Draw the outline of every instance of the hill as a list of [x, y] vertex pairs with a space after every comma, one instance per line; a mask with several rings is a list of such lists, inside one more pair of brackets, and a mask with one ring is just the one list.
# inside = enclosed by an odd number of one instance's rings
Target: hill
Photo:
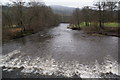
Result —
[[50, 6], [52, 9], [54, 13], [62, 15], [69, 16], [72, 14], [75, 9], [76, 8], [63, 6], [55, 5], [50, 5]]

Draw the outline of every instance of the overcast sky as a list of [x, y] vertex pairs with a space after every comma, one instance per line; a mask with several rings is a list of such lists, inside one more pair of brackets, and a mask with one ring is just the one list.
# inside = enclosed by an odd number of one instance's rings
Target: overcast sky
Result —
[[79, 7], [88, 6], [86, 5], [91, 6], [93, 5], [93, 1], [95, 0], [44, 0], [47, 5], [59, 5], [71, 7]]
[[[92, 6], [94, 2], [95, 1], [97, 0], [43, 0], [41, 1], [45, 2], [46, 5], [58, 5], [72, 7], [80, 7], [80, 8], [84, 6]], [[11, 1], [9, 0], [0, 0], [0, 2], [5, 3]], [[32, 1], [30, 0], [22, 0], [25, 1]], [[40, 1], [41, 0], [39, 0], [39, 1]]]

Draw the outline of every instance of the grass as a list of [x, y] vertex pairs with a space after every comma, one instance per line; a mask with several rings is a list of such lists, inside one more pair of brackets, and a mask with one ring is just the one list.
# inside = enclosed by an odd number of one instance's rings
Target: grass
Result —
[[107, 27], [119, 27], [120, 23], [113, 22], [109, 23], [111, 22], [107, 23], [105, 23], [104, 26]]
[[91, 26], [87, 26], [86, 27], [85, 22], [82, 22], [79, 26], [72, 24], [68, 27], [74, 30], [79, 30], [79, 28], [80, 28], [89, 34], [97, 35], [101, 34], [104, 35], [115, 36], [120, 37], [120, 34], [117, 32], [120, 31], [120, 23], [114, 22], [112, 22], [104, 23], [104, 29], [100, 29], [99, 26], [100, 25], [96, 22], [97, 23], [93, 22], [89, 25]]
[[[119, 24], [120, 26], [120, 23], [114, 22], [107, 22], [109, 23], [104, 23], [104, 27], [116, 27], [120, 27]], [[82, 24], [81, 22], [79, 26], [82, 28], [87, 27], [85, 24], [85, 22], [82, 22]], [[98, 23], [96, 23], [92, 22], [90, 27], [93, 27], [98, 26]], [[72, 28], [74, 28], [79, 27], [73, 24], [69, 27]]]

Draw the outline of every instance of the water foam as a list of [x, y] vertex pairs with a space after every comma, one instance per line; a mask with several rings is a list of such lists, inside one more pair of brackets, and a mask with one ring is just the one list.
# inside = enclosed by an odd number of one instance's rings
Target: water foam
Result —
[[78, 61], [74, 61], [67, 63], [62, 62], [60, 63], [61, 62], [56, 62], [52, 57], [44, 58], [36, 57], [38, 58], [33, 58], [29, 56], [24, 56], [24, 57], [19, 55], [19, 56], [12, 58], [13, 56], [18, 54], [21, 53], [19, 50], [16, 50], [12, 52], [7, 54], [8, 55], [3, 55], [0, 61], [1, 61], [0, 66], [3, 67], [3, 66], [6, 68], [2, 70], [5, 71], [12, 71], [14, 67], [15, 68], [23, 68], [21, 72], [24, 73], [31, 73], [45, 75], [52, 75], [68, 77], [73, 77], [75, 75], [79, 76], [77, 77], [86, 78], [101, 78], [101, 73], [107, 73], [112, 72], [114, 74], [119, 75], [118, 72], [118, 66], [119, 68], [118, 62], [113, 59], [109, 56], [105, 57], [105, 59], [103, 63], [101, 64], [98, 63], [97, 60], [93, 63], [95, 64], [83, 65], [85, 64], [79, 64], [79, 62]]

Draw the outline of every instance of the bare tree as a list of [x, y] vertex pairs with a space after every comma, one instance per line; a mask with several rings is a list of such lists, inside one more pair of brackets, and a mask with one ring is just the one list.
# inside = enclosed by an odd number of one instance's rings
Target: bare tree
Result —
[[74, 23], [80, 30], [81, 17], [80, 19], [81, 14], [79, 8], [76, 8], [74, 12], [73, 11], [72, 20], [73, 25]]
[[12, 23], [13, 23], [12, 19], [12, 15], [10, 9], [10, 7], [11, 9], [10, 4], [6, 4], [8, 5], [1, 7], [5, 10], [2, 11], [2, 16], [3, 14], [2, 19], [2, 23], [3, 27], [12, 27]]
[[112, 21], [110, 22], [114, 21], [114, 10], [117, 9], [117, 5], [118, 1], [116, 0], [106, 0], [106, 6], [108, 11], [110, 11], [110, 17], [112, 17], [108, 20]]
[[86, 26], [90, 26], [90, 24], [92, 21], [93, 14], [93, 10], [89, 8], [91, 7], [88, 6], [86, 6], [81, 10], [82, 16], [81, 16], [83, 23], [84, 21]]
[[100, 29], [104, 29], [104, 14], [106, 6], [106, 4], [104, 0], [103, 1], [99, 1], [94, 4], [97, 8], [98, 9], [99, 17], [99, 27]]
[[12, 1], [13, 3], [14, 12], [13, 10], [14, 13], [13, 13], [15, 17], [16, 25], [20, 27], [24, 27], [23, 28], [25, 31], [24, 20], [24, 16], [25, 16], [23, 11], [25, 2], [24, 2], [21, 0], [15, 0], [17, 1]]

